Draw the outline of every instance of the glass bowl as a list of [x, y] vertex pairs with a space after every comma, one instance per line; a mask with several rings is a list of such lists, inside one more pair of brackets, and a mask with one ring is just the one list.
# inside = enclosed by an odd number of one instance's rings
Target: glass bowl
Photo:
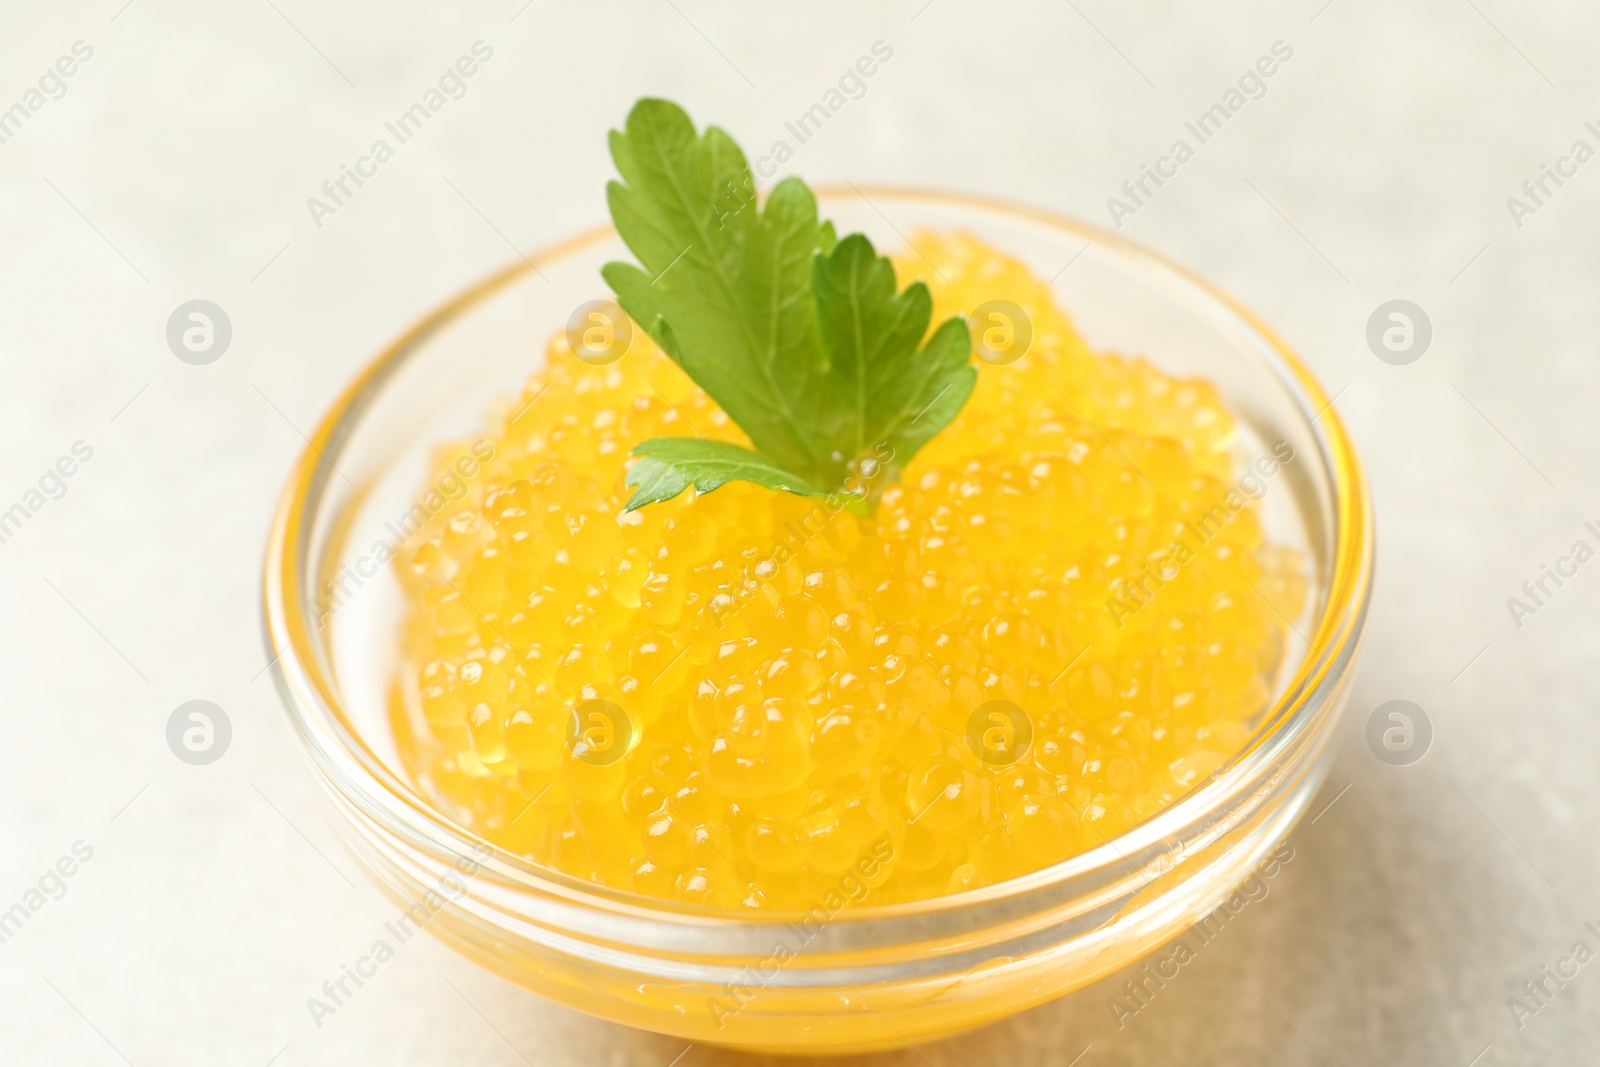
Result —
[[1025, 262], [1046, 279], [1093, 347], [1143, 355], [1169, 373], [1202, 376], [1217, 385], [1239, 418], [1241, 463], [1288, 443], [1295, 457], [1274, 474], [1260, 505], [1269, 540], [1299, 548], [1308, 559], [1310, 595], [1302, 618], [1294, 620], [1270, 702], [1245, 748], [1171, 805], [1105, 844], [1020, 878], [958, 894], [894, 905], [835, 907], [825, 900], [809, 913], [731, 911], [664, 901], [591, 884], [523, 860], [466, 831], [430, 804], [403, 772], [386, 714], [396, 674], [400, 589], [386, 562], [428, 477], [432, 444], [473, 434], [543, 358], [544, 342], [581, 303], [608, 295], [597, 271], [606, 260], [631, 258], [611, 227], [598, 228], [516, 262], [430, 313], [375, 359], [334, 403], [292, 472], [273, 522], [264, 571], [265, 634], [279, 692], [345, 840], [378, 885], [416, 924], [491, 971], [555, 1001], [619, 1023], [722, 1046], [806, 1053], [868, 1051], [956, 1033], [1074, 991], [1153, 951], [1219, 906], [1286, 837], [1323, 781], [1363, 635], [1372, 575], [1372, 514], [1364, 472], [1327, 395], [1285, 344], [1251, 313], [1195, 274], [1110, 232], [1052, 214], [968, 196], [853, 185], [820, 193], [823, 211], [844, 232], [864, 230], [881, 249], [900, 247], [912, 229], [965, 230]]

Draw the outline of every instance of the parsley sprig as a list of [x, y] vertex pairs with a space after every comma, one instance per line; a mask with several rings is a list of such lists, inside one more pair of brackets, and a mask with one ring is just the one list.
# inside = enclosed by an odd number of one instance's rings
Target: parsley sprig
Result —
[[735, 479], [801, 495], [840, 494], [857, 463], [869, 455], [887, 455], [897, 470], [957, 415], [977, 380], [965, 320], [953, 316], [928, 335], [933, 300], [920, 280], [898, 291], [893, 265], [860, 233], [837, 239], [832, 224], [818, 218], [815, 196], [798, 177], [780, 181], [761, 205], [746, 158], [727, 132], [712, 126], [699, 135], [685, 111], [666, 100], [642, 99], [632, 108], [623, 131], [612, 131], [610, 149], [622, 179], [607, 186], [613, 222], [640, 265], [612, 261], [601, 270], [621, 306], [744, 431], [753, 448], [702, 438], [655, 438], [638, 444], [625, 483], [635, 489], [626, 510], [672, 498], [691, 486], [705, 493]]

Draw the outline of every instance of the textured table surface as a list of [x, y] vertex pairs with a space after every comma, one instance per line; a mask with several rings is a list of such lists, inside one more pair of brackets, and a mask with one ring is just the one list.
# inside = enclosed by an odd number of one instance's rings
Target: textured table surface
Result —
[[[577, 1064], [698, 1067], [751, 1061], [606, 1024], [540, 1001], [420, 938], [319, 1029], [305, 1002], [392, 912], [333, 839], [263, 667], [256, 582], [268, 513], [302, 436], [358, 365], [420, 312], [512, 256], [603, 220], [604, 132], [639, 94], [667, 95], [762, 146], [881, 40], [894, 55], [787, 167], [816, 180], [900, 182], [976, 190], [1109, 222], [1107, 201], [1185, 132], [1279, 41], [1292, 54], [1123, 226], [1216, 279], [1276, 324], [1326, 381], [1369, 462], [1378, 506], [1379, 573], [1368, 646], [1331, 777], [1270, 891], [1120, 1030], [1106, 1005], [1120, 977], [971, 1036], [870, 1061], [899, 1064], [1558, 1065], [1592, 1063], [1600, 1037], [1600, 962], [1582, 968], [1536, 1012], [1515, 1019], [1506, 1002], [1598, 927], [1600, 565], [1583, 566], [1518, 625], [1506, 603], [1600, 520], [1596, 430], [1600, 168], [1574, 142], [1600, 150], [1599, 14], [1592, 5], [1475, 0], [1044, 4], [948, 0], [753, 6], [682, 0], [625, 3], [115, 0], [9, 3], [0, 35], [0, 109], [23, 105], [0, 146], [0, 505], [23, 503], [30, 516], [0, 547], [0, 910], [21, 901], [32, 915], [0, 948], [0, 1061], [9, 1064]], [[442, 111], [333, 214], [314, 219], [305, 203], [478, 41], [493, 52]], [[1363, 738], [1373, 708], [1401, 697], [1423, 707], [1434, 728], [1431, 751], [1410, 767], [1380, 763]], [[190, 698], [223, 706], [234, 731], [224, 759], [198, 768], [176, 760], [164, 736], [170, 713]], [[222, 359], [199, 367], [175, 359], [164, 337], [170, 313], [195, 297], [224, 308], [234, 335]], [[1421, 361], [1382, 363], [1365, 340], [1369, 315], [1395, 297], [1424, 308], [1434, 336]], [[1532, 197], [1521, 189], [1547, 165], [1568, 172]]]

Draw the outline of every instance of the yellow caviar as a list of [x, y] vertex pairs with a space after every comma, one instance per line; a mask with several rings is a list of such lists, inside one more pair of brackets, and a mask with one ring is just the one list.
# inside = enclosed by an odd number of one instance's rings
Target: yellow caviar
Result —
[[[490, 841], [570, 875], [661, 898], [731, 907], [810, 908], [844, 884], [851, 898], [885, 904], [995, 883], [1093, 847], [1175, 800], [1243, 745], [1307, 592], [1300, 556], [1265, 544], [1256, 508], [1236, 486], [1236, 421], [1209, 383], [1166, 376], [1146, 361], [1091, 351], [1027, 268], [962, 234], [918, 234], [896, 264], [901, 284], [921, 277], [935, 295], [935, 324], [999, 297], [1021, 307], [1033, 327], [1027, 354], [1005, 366], [981, 364], [976, 391], [960, 415], [885, 487], [874, 513], [737, 483], [624, 514], [626, 458], [637, 441], [669, 434], [744, 441], [737, 427], [641, 333], [611, 366], [580, 363], [562, 331], [549, 342], [547, 362], [497, 421], [464, 498], [441, 511], [396, 558], [407, 602], [394, 726], [406, 767], [444, 811]], [[441, 470], [470, 453], [465, 442], [440, 450]]]

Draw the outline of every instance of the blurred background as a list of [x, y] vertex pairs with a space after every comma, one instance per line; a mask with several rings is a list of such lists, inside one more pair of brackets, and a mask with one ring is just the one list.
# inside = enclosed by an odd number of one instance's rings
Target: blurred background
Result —
[[[968, 1037], [869, 1060], [891, 1065], [1410, 1064], [1446, 1067], [1592, 1063], [1600, 1030], [1600, 900], [1597, 649], [1600, 567], [1573, 558], [1575, 541], [1600, 548], [1594, 235], [1600, 222], [1600, 10], [1576, 2], [1307, 0], [804, 3], [346, 0], [70, 0], [5, 7], [0, 52], [0, 913], [21, 902], [28, 918], [0, 931], [0, 1061], [9, 1064], [579, 1064], [680, 1067], [759, 1062], [609, 1025], [546, 1003], [420, 938], [335, 1017], [313, 1023], [305, 1001], [367, 947], [392, 910], [335, 843], [273, 690], [258, 627], [260, 558], [269, 517], [287, 468], [332, 397], [371, 355], [423, 312], [516, 255], [605, 221], [606, 132], [641, 94], [670, 96], [760, 154], [865, 54], [890, 54], [778, 173], [978, 191], [1107, 224], [1200, 270], [1265, 315], [1321, 376], [1368, 460], [1378, 506], [1378, 580], [1366, 654], [1331, 777], [1270, 886], [1145, 1009], [1119, 1024], [1107, 1007], [1126, 974]], [[175, 708], [207, 700], [226, 716], [207, 765], [178, 759], [167, 733]], [[465, 55], [477, 68], [405, 144], [384, 131]], [[1398, 706], [1416, 729], [1403, 754], [1366, 739]], [[1181, 139], [1195, 150], [1163, 185], [1131, 186]], [[327, 191], [382, 138], [396, 151], [334, 199]], [[215, 332], [184, 346], [181, 327], [198, 299]], [[1186, 127], [1220, 102], [1230, 117], [1202, 141]], [[1396, 306], [1413, 330], [1384, 342]]]

